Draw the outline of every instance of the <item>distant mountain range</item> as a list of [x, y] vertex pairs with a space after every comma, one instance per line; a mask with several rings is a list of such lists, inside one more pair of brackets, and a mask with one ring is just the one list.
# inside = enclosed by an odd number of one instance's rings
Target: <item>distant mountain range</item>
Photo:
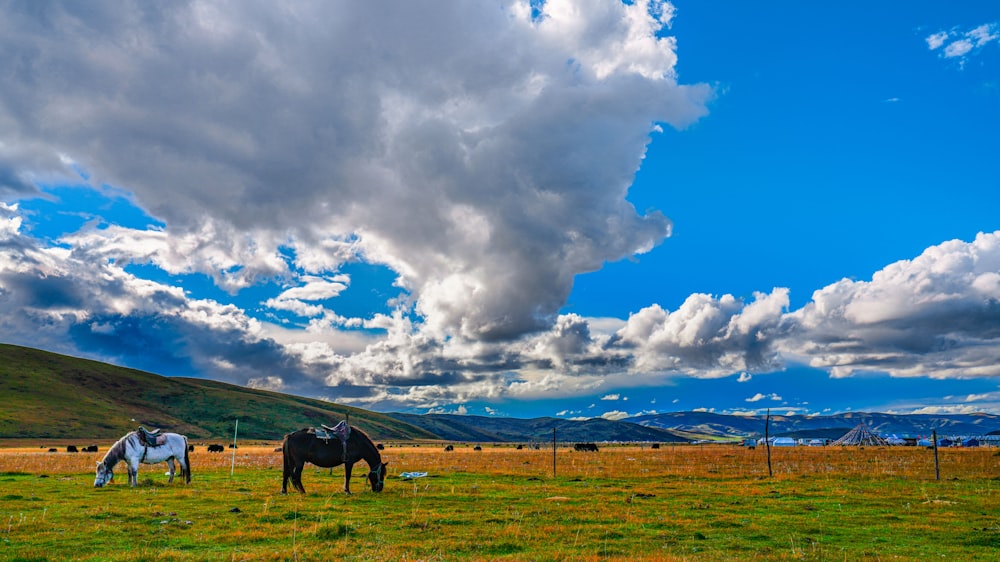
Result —
[[[617, 421], [602, 419], [575, 420], [547, 417], [528, 419], [437, 414], [378, 413], [328, 402], [199, 379], [168, 377], [19, 346], [0, 344], [0, 438], [116, 439], [139, 424], [182, 432], [193, 438], [230, 439], [237, 419], [242, 439], [278, 440], [286, 433], [305, 427], [332, 424], [346, 417], [377, 440], [548, 443], [555, 437], [558, 442], [685, 442], [695, 440], [731, 440], [764, 434], [765, 416], [738, 416], [699, 412], [676, 412], [639, 416]], [[929, 435], [934, 429], [941, 435], [982, 435], [1000, 431], [1000, 416], [988, 414], [946, 415], [900, 415], [856, 412], [827, 416], [770, 416], [769, 434], [777, 436], [837, 438], [862, 422], [878, 433], [905, 436]]]
[[[389, 415], [449, 441], [484, 442], [548, 442], [553, 438], [553, 429], [558, 441], [593, 442], [686, 442], [698, 440], [721, 441], [764, 436], [766, 416], [727, 415], [701, 412], [672, 412], [626, 418], [617, 422], [598, 418], [580, 421], [551, 418], [523, 419], [460, 415], [431, 414], [423, 415], [393, 413]], [[771, 415], [768, 430], [769, 435], [799, 438], [839, 438], [862, 422], [878, 434], [905, 436], [930, 436], [935, 429], [939, 435], [983, 435], [1000, 430], [1000, 416], [989, 414], [943, 415], [902, 415], [858, 412], [825, 416]]]
[[[851, 412], [828, 416], [771, 415], [768, 429], [769, 435], [808, 438], [830, 437], [838, 438], [862, 422], [878, 434], [904, 436], [929, 436], [934, 429], [941, 435], [983, 435], [1000, 430], [1000, 416], [985, 413], [937, 415], [927, 414], [911, 414], [907, 415], [879, 413]], [[674, 412], [631, 417], [626, 420], [640, 425], [670, 430], [678, 434], [692, 437], [721, 439], [764, 435], [766, 417], [761, 415], [751, 416], [739, 416], [700, 412]]]
[[598, 418], [583, 420], [571, 420], [547, 417], [527, 419], [443, 414], [411, 414], [391, 413], [392, 417], [435, 434], [446, 441], [479, 442], [551, 442], [554, 436], [560, 442], [689, 442], [690, 438], [665, 427], [645, 426], [633, 423], [628, 420], [614, 421]]

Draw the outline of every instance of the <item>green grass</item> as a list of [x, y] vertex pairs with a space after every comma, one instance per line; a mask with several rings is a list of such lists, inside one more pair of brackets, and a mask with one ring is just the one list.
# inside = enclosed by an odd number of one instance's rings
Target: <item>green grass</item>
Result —
[[442, 470], [433, 477], [407, 481], [390, 478], [382, 495], [367, 491], [360, 474], [353, 484], [354, 496], [341, 494], [343, 472], [307, 467], [304, 478], [308, 494], [279, 495], [281, 473], [276, 469], [241, 469], [233, 476], [223, 469], [200, 469], [191, 485], [167, 484], [161, 470], [144, 466], [137, 489], [119, 483], [95, 490], [91, 473], [53, 475], [11, 474], [0, 485], [0, 559], [7, 560], [390, 560], [606, 560], [610, 559], [691, 560], [888, 560], [994, 560], [1000, 543], [1000, 515], [996, 510], [999, 482], [991, 478], [960, 478], [938, 481], [914, 478], [800, 475], [776, 478], [689, 475], [645, 477], [637, 473], [561, 477]]

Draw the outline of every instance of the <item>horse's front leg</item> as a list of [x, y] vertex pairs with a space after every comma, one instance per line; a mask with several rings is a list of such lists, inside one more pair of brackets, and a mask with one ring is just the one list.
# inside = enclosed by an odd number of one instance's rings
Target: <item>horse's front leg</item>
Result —
[[168, 484], [172, 483], [175, 473], [175, 464], [173, 458], [169, 458], [166, 462], [167, 462], [169, 469], [169, 473]]
[[133, 462], [128, 462], [128, 468], [129, 486], [133, 487], [137, 486], [138, 461]]
[[353, 463], [345, 463], [345, 478], [344, 491], [347, 495], [351, 495], [350, 486], [351, 475], [353, 466]]

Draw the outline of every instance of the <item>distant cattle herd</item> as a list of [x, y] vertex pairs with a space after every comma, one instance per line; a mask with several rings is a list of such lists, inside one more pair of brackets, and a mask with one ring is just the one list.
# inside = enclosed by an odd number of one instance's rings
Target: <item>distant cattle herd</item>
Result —
[[[66, 446], [66, 452], [72, 453], [81, 452], [98, 452], [98, 445], [94, 444], [91, 445], [78, 447], [75, 445], [70, 445]], [[574, 451], [589, 452], [597, 452], [599, 449], [596, 443], [584, 442], [573, 444]], [[220, 453], [225, 451], [225, 446], [220, 444], [208, 444], [207, 451], [211, 453]], [[444, 447], [444, 451], [454, 451], [454, 445], [449, 444]], [[483, 450], [481, 445], [476, 445], [472, 450], [479, 451]], [[53, 453], [59, 450], [55, 448], [49, 448], [48, 452]], [[188, 445], [189, 451], [194, 451], [194, 445]], [[533, 444], [532, 449], [539, 449], [539, 445]], [[659, 444], [652, 444], [652, 448], [659, 448]], [[517, 445], [518, 450], [522, 449], [524, 445]], [[379, 444], [378, 449], [384, 449], [383, 445]], [[280, 447], [274, 450], [280, 452]], [[228, 447], [234, 448], [232, 444]]]
[[[92, 445], [84, 446], [79, 448], [74, 445], [68, 445], [66, 448], [66, 452], [72, 453], [81, 452], [98, 452], [98, 445], [94, 444]], [[49, 448], [49, 452], [57, 452], [57, 449], [53, 448]]]

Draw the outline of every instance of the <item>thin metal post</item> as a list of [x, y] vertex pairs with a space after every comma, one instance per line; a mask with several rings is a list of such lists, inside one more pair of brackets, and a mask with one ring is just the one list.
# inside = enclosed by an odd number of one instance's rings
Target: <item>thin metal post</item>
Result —
[[553, 454], [553, 477], [557, 476], [556, 475], [556, 457], [557, 449], [556, 432], [556, 428], [553, 428], [552, 446]]
[[235, 464], [235, 460], [237, 445], [238, 423], [238, 418], [235, 424], [234, 434], [233, 449], [231, 471], [231, 477], [234, 473]]
[[767, 463], [768, 467], [769, 477], [773, 477], [773, 474], [771, 458], [771, 452], [769, 436], [769, 426], [770, 412], [767, 408], [767, 414], [765, 426], [765, 443], [767, 455]]
[[938, 441], [937, 439], [936, 430], [932, 430], [932, 435], [934, 455], [935, 469], [935, 476], [936, 480], [940, 480], [939, 460], [938, 453]]

